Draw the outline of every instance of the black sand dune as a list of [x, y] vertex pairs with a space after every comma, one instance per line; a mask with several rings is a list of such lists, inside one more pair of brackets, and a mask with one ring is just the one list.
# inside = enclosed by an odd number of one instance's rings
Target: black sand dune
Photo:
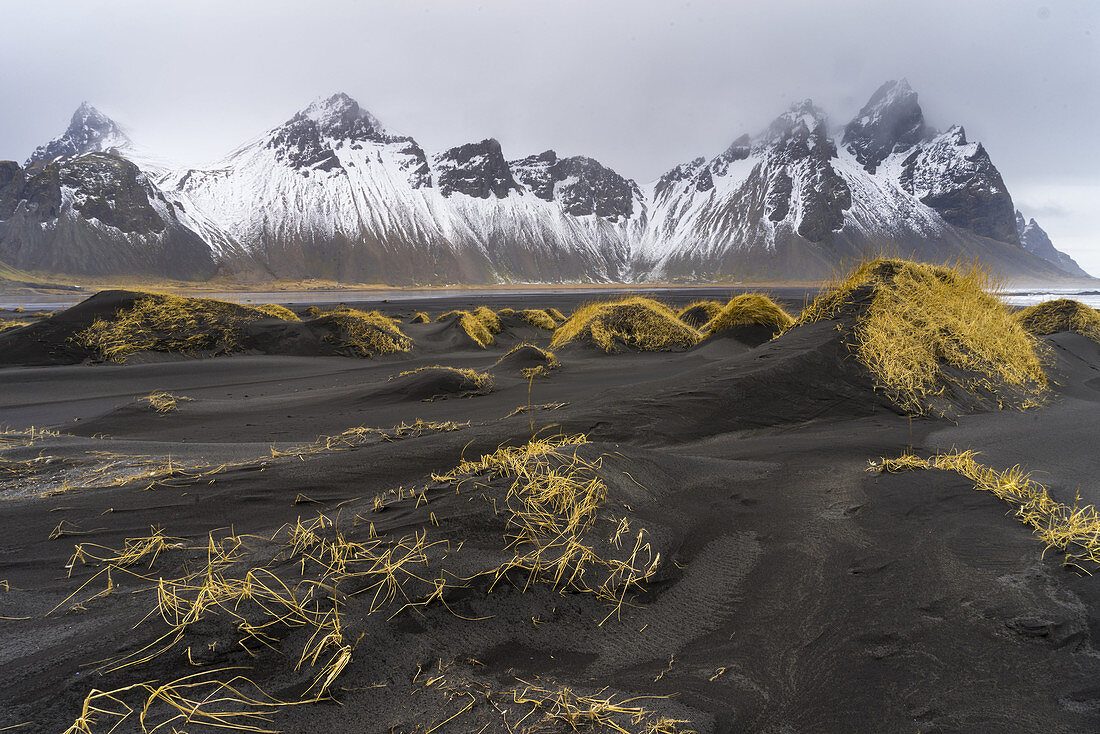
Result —
[[[1047, 335], [1052, 386], [1044, 407], [1020, 412], [967, 403], [953, 419], [909, 418], [890, 403], [849, 353], [834, 320], [804, 325], [766, 343], [722, 333], [686, 351], [608, 354], [584, 347], [554, 351], [564, 364], [544, 378], [524, 380], [518, 372], [540, 363], [534, 350], [507, 351], [523, 341], [547, 348], [551, 332], [509, 323], [488, 350], [462, 341], [449, 323], [407, 324], [422, 303], [401, 305], [402, 330], [417, 343], [411, 352], [373, 360], [271, 350], [205, 359], [174, 356], [146, 363], [85, 365], [59, 338], [94, 309], [55, 316], [30, 339], [0, 342], [6, 364], [71, 360], [68, 365], [0, 368], [0, 425], [59, 428], [66, 434], [0, 453], [6, 459], [102, 460], [88, 451], [187, 460], [188, 472], [43, 496], [24, 491], [0, 504], [0, 727], [27, 723], [18, 732], [58, 732], [73, 724], [88, 693], [234, 667], [280, 701], [305, 699], [317, 673], [342, 647], [326, 647], [317, 664], [298, 662], [315, 628], [283, 622], [244, 642], [239, 620], [226, 610], [203, 617], [164, 653], [146, 662], [105, 673], [102, 662], [138, 652], [169, 629], [156, 607], [156, 579], [179, 579], [207, 564], [209, 538], [240, 537], [240, 555], [220, 571], [228, 579], [260, 567], [303, 592], [322, 570], [322, 544], [295, 556], [288, 527], [324, 516], [336, 526], [315, 526], [319, 538], [398, 549], [420, 544], [424, 557], [389, 600], [377, 574], [343, 578], [335, 598], [350, 656], [323, 701], [268, 710], [261, 728], [295, 732], [602, 732], [614, 729], [565, 716], [560, 690], [621, 704], [647, 712], [607, 713], [629, 732], [1080, 732], [1100, 730], [1100, 588], [1094, 578], [1066, 568], [998, 499], [952, 472], [867, 473], [868, 459], [973, 447], [990, 466], [1025, 465], [1062, 502], [1100, 503], [1095, 457], [1100, 418], [1100, 345], [1076, 334]], [[505, 538], [518, 533], [510, 477], [490, 474], [445, 475], [461, 462], [536, 438], [580, 434], [588, 440], [545, 455], [545, 466], [601, 480], [607, 494], [582, 535], [599, 557], [654, 570], [616, 603], [513, 570], [485, 575], [515, 557]], [[105, 587], [103, 575], [65, 601], [105, 564], [66, 567], [78, 542], [119, 550], [128, 538], [149, 537], [153, 525], [182, 545], [159, 554], [112, 576], [113, 592], [89, 599]], [[398, 373], [436, 364], [494, 374], [494, 390], [469, 398], [455, 373], [432, 369], [393, 379]], [[192, 398], [162, 415], [139, 401], [154, 390]], [[571, 310], [573, 303], [548, 294], [525, 305]], [[481, 303], [431, 301], [431, 316]], [[593, 563], [582, 583], [597, 588], [609, 571]], [[108, 731], [115, 719], [101, 713], [90, 731]], [[115, 731], [142, 731], [136, 712]], [[244, 601], [236, 609], [254, 624], [259, 612]], [[272, 343], [301, 346], [286, 329]], [[176, 720], [180, 731], [213, 730]], [[639, 531], [647, 545], [631, 558]], [[344, 434], [359, 425], [383, 431]], [[797, 313], [801, 295], [783, 304]]]

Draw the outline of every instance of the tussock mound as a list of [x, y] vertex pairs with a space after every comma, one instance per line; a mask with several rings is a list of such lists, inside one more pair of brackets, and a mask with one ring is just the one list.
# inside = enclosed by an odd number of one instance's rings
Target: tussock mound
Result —
[[1037, 336], [1042, 336], [1065, 332], [1078, 333], [1100, 343], [1100, 312], [1077, 301], [1069, 299], [1058, 299], [1029, 307], [1017, 313], [1017, 318], [1026, 331]]
[[693, 328], [700, 329], [718, 315], [722, 309], [722, 305], [720, 302], [711, 300], [700, 300], [692, 303], [680, 310], [677, 315], [680, 319]]
[[336, 355], [367, 357], [410, 350], [413, 344], [393, 320], [375, 312], [370, 313], [344, 308], [326, 312], [314, 309], [315, 318], [306, 321], [282, 319], [279, 315], [281, 307], [263, 310], [222, 301], [129, 291], [105, 291], [28, 328], [0, 334], [0, 364], [73, 364], [89, 360], [122, 362], [159, 353], [200, 357], [234, 353], [286, 354], [299, 356]]
[[494, 336], [502, 331], [503, 327], [499, 316], [490, 309], [482, 306], [472, 311], [458, 310], [445, 313], [436, 318], [437, 322], [453, 320], [464, 333], [483, 349], [494, 344]]
[[557, 322], [559, 323], [563, 322], [567, 320], [563, 313], [557, 309], [552, 307], [545, 309], [546, 313]]
[[272, 317], [287, 321], [297, 322], [301, 320], [298, 315], [288, 308], [278, 304], [270, 303], [272, 304], [262, 304], [254, 307], [255, 309], [264, 313]]
[[530, 309], [516, 310], [509, 308], [499, 310], [499, 316], [503, 318], [514, 317], [530, 325], [535, 327], [552, 331], [557, 328], [557, 324], [555, 320], [546, 310], [540, 309]]
[[429, 323], [431, 320], [428, 314], [424, 312], [417, 312], [411, 320], [410, 323]]
[[95, 319], [90, 326], [74, 336], [73, 340], [106, 360], [123, 363], [134, 352], [174, 352], [188, 354], [216, 354], [242, 350], [246, 326], [254, 322], [278, 317], [264, 310], [212, 299], [193, 298], [151, 293], [135, 293], [131, 304], [121, 307], [110, 316]]
[[793, 325], [794, 319], [784, 310], [768, 297], [760, 294], [742, 294], [732, 299], [711, 319], [702, 328], [703, 334], [708, 337], [724, 332], [750, 343], [754, 346], [764, 342]]
[[871, 374], [875, 383], [893, 402], [906, 411], [944, 413], [980, 407], [1027, 407], [1035, 402], [1045, 389], [1046, 381], [1035, 340], [1001, 302], [989, 292], [993, 284], [988, 272], [973, 266], [941, 267], [898, 260], [879, 259], [862, 264], [841, 282], [826, 289], [802, 314], [798, 323], [804, 324], [827, 319], [839, 320], [850, 349]]
[[552, 351], [542, 349], [532, 344], [524, 343], [514, 347], [494, 364], [494, 368], [499, 367], [518, 372], [527, 378], [547, 375], [552, 370], [561, 366], [561, 362]]
[[594, 345], [608, 353], [626, 350], [649, 351], [666, 351], [691, 347], [701, 339], [700, 332], [681, 321], [671, 309], [657, 301], [642, 297], [630, 297], [621, 300], [591, 303], [578, 308], [566, 323], [558, 328], [550, 347], [560, 347], [576, 343]]
[[386, 388], [386, 392], [403, 399], [411, 399], [429, 401], [451, 397], [469, 397], [489, 394], [493, 388], [493, 377], [487, 373], [480, 373], [470, 369], [462, 369], [439, 365], [434, 365], [403, 372], [390, 378], [392, 385]]
[[323, 339], [334, 346], [338, 352], [347, 353], [355, 356], [372, 358], [376, 355], [410, 351], [413, 342], [400, 329], [396, 321], [376, 311], [368, 312], [347, 308], [341, 308], [323, 314], [311, 322], [311, 326], [327, 330]]

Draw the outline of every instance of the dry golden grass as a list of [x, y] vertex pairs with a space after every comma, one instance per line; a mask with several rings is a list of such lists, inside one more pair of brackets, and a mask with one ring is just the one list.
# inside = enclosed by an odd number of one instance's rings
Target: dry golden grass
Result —
[[445, 320], [451, 317], [457, 317], [459, 326], [470, 338], [483, 348], [493, 345], [495, 341], [495, 335], [501, 333], [503, 327], [499, 316], [489, 308], [479, 307], [473, 311], [459, 310], [447, 312], [436, 318], [437, 322]]
[[1026, 406], [1041, 398], [1047, 382], [1034, 338], [990, 291], [997, 286], [987, 271], [975, 265], [937, 266], [904, 261], [878, 259], [862, 264], [843, 280], [830, 286], [802, 312], [798, 324], [826, 319], [856, 317], [850, 326], [851, 346], [859, 361], [869, 369], [879, 387], [902, 409], [918, 414], [930, 410], [932, 401], [952, 388], [991, 393], [1003, 404]]
[[517, 310], [509, 308], [499, 310], [499, 316], [514, 316], [519, 318], [531, 325], [540, 328], [552, 331], [557, 328], [557, 324], [554, 318], [546, 310], [540, 309], [529, 309]]
[[389, 378], [391, 380], [424, 372], [448, 372], [463, 377], [462, 389], [469, 394], [486, 394], [492, 391], [494, 383], [492, 375], [486, 372], [478, 372], [472, 369], [451, 367], [442, 365], [434, 365], [430, 366], [423, 366], [412, 370], [404, 371]]
[[425, 312], [417, 312], [413, 317], [409, 323], [429, 323], [431, 320], [429, 315]]
[[772, 327], [775, 333], [779, 333], [793, 326], [794, 319], [781, 307], [764, 294], [742, 294], [733, 298], [712, 318], [701, 328], [705, 336], [711, 336], [723, 330], [735, 327], [750, 326], [765, 326]]
[[30, 325], [35, 322], [15, 320], [0, 320], [0, 333], [10, 330], [20, 328]]
[[[534, 439], [521, 447], [504, 447], [477, 460], [464, 460], [448, 474], [431, 476], [434, 481], [452, 484], [459, 490], [468, 483], [475, 487], [484, 485], [496, 478], [513, 480], [505, 496], [505, 513], [508, 529], [506, 547], [514, 552], [513, 558], [489, 572], [494, 576], [494, 584], [516, 572], [527, 578], [525, 583], [546, 582], [556, 589], [593, 594], [614, 604], [604, 621], [620, 611], [628, 593], [638, 588], [656, 573], [661, 558], [645, 540], [646, 530], [639, 530], [627, 559], [601, 556], [585, 537], [597, 519], [597, 511], [607, 497], [607, 486], [599, 476], [600, 461], [586, 461], [577, 454], [577, 447], [587, 443], [586, 435], [577, 435]], [[623, 549], [622, 539], [631, 532], [625, 517], [610, 540], [616, 549]]]
[[193, 399], [183, 396], [176, 396], [164, 391], [159, 391], [142, 398], [156, 413], [168, 413], [178, 410], [178, 403], [183, 402], [189, 402]]
[[544, 310], [556, 322], [560, 323], [566, 321], [567, 319], [561, 311], [555, 308], [551, 307]]
[[271, 314], [263, 310], [214, 299], [193, 298], [162, 294], [146, 293], [139, 298], [128, 308], [119, 309], [112, 318], [95, 320], [93, 324], [73, 337], [75, 342], [95, 351], [102, 359], [123, 363], [132, 353], [144, 351], [171, 352], [190, 354], [230, 352], [239, 349], [245, 326], [255, 321], [272, 318]]
[[547, 376], [552, 370], [561, 366], [561, 362], [553, 352], [525, 342], [517, 345], [510, 350], [493, 365], [495, 367], [499, 366], [511, 355], [521, 350], [529, 349], [534, 350], [541, 356], [543, 363], [532, 367], [521, 368], [520, 372], [526, 378], [530, 379], [541, 376]]
[[1016, 314], [1023, 328], [1030, 333], [1037, 336], [1047, 335], [1064, 332], [1071, 332], [1083, 335], [1100, 343], [1100, 312], [1078, 301], [1067, 299], [1059, 299], [1038, 304], [1024, 309]]
[[341, 307], [333, 310], [319, 312], [315, 320], [336, 327], [336, 332], [325, 337], [326, 341], [334, 343], [339, 350], [347, 351], [358, 357], [372, 358], [379, 355], [410, 351], [413, 345], [412, 340], [403, 333], [395, 320], [377, 311], [366, 312], [356, 309]]
[[278, 304], [271, 303], [259, 305], [252, 307], [267, 314], [272, 317], [287, 321], [296, 322], [301, 320], [298, 315], [288, 308]]
[[527, 717], [537, 712], [542, 714], [541, 725], [567, 725], [572, 732], [585, 730], [615, 732], [619, 734], [695, 734], [694, 730], [678, 728], [689, 722], [662, 717], [636, 703], [642, 700], [662, 697], [636, 697], [617, 700], [601, 691], [592, 695], [580, 695], [566, 687], [549, 688], [521, 681], [525, 688], [512, 691], [513, 703], [533, 706]]
[[929, 469], [936, 469], [955, 472], [974, 482], [974, 489], [990, 492], [1013, 507], [1017, 520], [1031, 527], [1047, 549], [1054, 548], [1065, 553], [1065, 563], [1090, 573], [1081, 563], [1100, 564], [1100, 515], [1093, 505], [1079, 506], [1080, 497], [1070, 506], [1053, 500], [1044, 486], [1031, 479], [1031, 474], [1017, 465], [1001, 472], [975, 461], [976, 452], [968, 450], [937, 454], [927, 459], [908, 453], [896, 458], [869, 462], [869, 470], [890, 473]]
[[678, 317], [686, 323], [694, 328], [701, 329], [706, 323], [710, 321], [721, 312], [723, 306], [720, 302], [712, 300], [697, 300], [684, 307], [677, 312]]
[[665, 305], [652, 299], [637, 296], [613, 301], [599, 301], [583, 305], [576, 310], [566, 323], [558, 327], [550, 346], [559, 347], [576, 342], [596, 345], [608, 353], [629, 349], [641, 351], [662, 351], [693, 346], [703, 337], [700, 332], [681, 321], [673, 311]]

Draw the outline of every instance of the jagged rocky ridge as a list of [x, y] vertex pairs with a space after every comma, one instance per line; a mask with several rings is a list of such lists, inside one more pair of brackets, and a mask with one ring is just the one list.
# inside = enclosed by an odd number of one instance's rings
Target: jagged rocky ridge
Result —
[[828, 275], [845, 261], [881, 251], [934, 262], [976, 255], [1009, 276], [1037, 280], [1082, 275], [1073, 260], [1055, 250], [1038, 225], [1018, 227], [1011, 196], [985, 150], [956, 126], [940, 134], [926, 124], [915, 94], [904, 80], [882, 85], [854, 119], [837, 132], [810, 100], [794, 106], [756, 136], [742, 135], [718, 156], [683, 163], [643, 188], [590, 157], [559, 157], [555, 150], [508, 161], [496, 139], [473, 142], [430, 155], [411, 137], [393, 132], [344, 93], [320, 100], [209, 168], [170, 170], [140, 153], [116, 124], [85, 103], [64, 134], [36, 150], [25, 165], [0, 163], [0, 261], [21, 269], [97, 275], [136, 274], [201, 279], [220, 273], [294, 279], [309, 277], [396, 284], [710, 279], [815, 279]]

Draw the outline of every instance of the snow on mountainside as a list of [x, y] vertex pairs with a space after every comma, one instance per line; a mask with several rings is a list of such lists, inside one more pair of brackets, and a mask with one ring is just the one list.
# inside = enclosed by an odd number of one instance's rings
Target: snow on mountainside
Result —
[[392, 134], [348, 96], [339, 94], [316, 103], [257, 140], [238, 149], [213, 169], [179, 171], [160, 180], [164, 187], [185, 195], [278, 275], [288, 277], [307, 276], [390, 283], [613, 280], [619, 278], [629, 255], [623, 227], [599, 217], [573, 217], [554, 203], [542, 201], [515, 180], [497, 142], [490, 139], [449, 149], [429, 158], [412, 137]]
[[882, 85], [849, 123], [837, 130], [810, 100], [794, 105], [756, 136], [742, 135], [716, 156], [683, 163], [643, 188], [590, 157], [561, 157], [553, 150], [509, 161], [497, 140], [489, 138], [429, 154], [410, 136], [394, 133], [344, 93], [319, 100], [208, 168], [172, 169], [136, 148], [119, 126], [86, 103], [76, 111], [66, 132], [34, 151], [26, 165], [0, 162], [0, 259], [18, 268], [81, 274], [137, 274], [200, 279], [214, 275], [330, 279], [391, 284], [651, 280], [799, 280], [824, 278], [849, 261], [884, 251], [931, 262], [975, 256], [1011, 277], [1038, 280], [1083, 275], [1072, 259], [1056, 250], [1037, 224], [1018, 224], [1010, 194], [986, 151], [956, 126], [940, 134], [926, 124], [914, 90], [903, 80]]
[[1064, 276], [1060, 269], [1020, 247], [1007, 188], [982, 145], [969, 142], [960, 126], [939, 134], [926, 125], [915, 94], [904, 80], [882, 85], [836, 139], [823, 112], [807, 101], [793, 106], [756, 137], [739, 137], [725, 152], [709, 160], [700, 158], [672, 169], [649, 188], [649, 225], [633, 253], [634, 274], [643, 278], [816, 279], [830, 275], [841, 263], [885, 251], [932, 262], [975, 256], [1011, 276], [1040, 279]]

